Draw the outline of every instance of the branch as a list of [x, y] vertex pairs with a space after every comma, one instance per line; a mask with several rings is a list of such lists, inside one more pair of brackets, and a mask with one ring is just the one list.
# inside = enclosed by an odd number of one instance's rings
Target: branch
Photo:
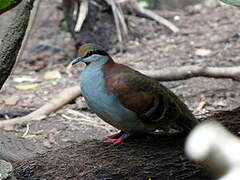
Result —
[[240, 66], [232, 67], [213, 67], [195, 66], [184, 66], [180, 67], [169, 67], [165, 69], [157, 70], [146, 71], [140, 70], [139, 71], [147, 75], [160, 81], [171, 81], [182, 80], [191, 78], [196, 77], [201, 77], [220, 78], [229, 78], [235, 80], [240, 80]]
[[74, 30], [76, 32], [80, 32], [81, 29], [84, 21], [85, 21], [86, 17], [88, 13], [89, 0], [83, 0], [79, 5], [78, 9], [79, 8], [77, 20]]
[[136, 15], [145, 17], [149, 19], [153, 20], [159, 23], [160, 24], [162, 24], [167, 27], [172, 31], [175, 33], [179, 32], [179, 28], [172, 23], [166, 19], [158, 15], [157, 14], [150, 10], [139, 7], [135, 2], [131, 2], [130, 5], [132, 8], [132, 9], [136, 14]]
[[26, 30], [28, 25], [30, 14], [34, 1], [35, 0], [25, 0], [21, 2], [21, 3], [18, 7], [15, 18], [11, 24], [8, 28], [2, 40], [0, 47], [0, 89], [1, 89], [4, 83], [10, 74], [14, 65], [16, 61], [17, 55], [21, 46]]
[[122, 42], [123, 38], [122, 35], [126, 35], [128, 34], [128, 30], [124, 15], [120, 6], [119, 3], [113, 0], [105, 0], [109, 5], [110, 6], [111, 6], [113, 14], [116, 27], [117, 34], [119, 42]]
[[1, 121], [0, 122], [0, 128], [11, 129], [13, 125], [25, 123], [31, 121], [37, 121], [41, 120], [45, 118], [50, 114], [56, 111], [73, 100], [80, 95], [80, 90], [79, 86], [73, 86], [75, 87], [67, 88], [61, 92], [61, 93], [56, 96], [49, 102], [48, 102], [35, 111], [25, 116], [7, 120]]

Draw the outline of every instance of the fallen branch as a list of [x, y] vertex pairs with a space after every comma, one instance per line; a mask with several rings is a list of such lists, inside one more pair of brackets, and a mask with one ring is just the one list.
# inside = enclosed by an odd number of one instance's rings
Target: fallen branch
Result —
[[41, 120], [45, 118], [50, 114], [56, 111], [73, 100], [80, 95], [80, 90], [79, 86], [73, 86], [75, 87], [68, 88], [64, 90], [59, 94], [53, 98], [50, 102], [48, 102], [35, 111], [25, 116], [12, 119], [6, 120], [0, 122], [0, 128], [11, 129], [14, 125], [19, 124], [25, 123], [31, 121], [37, 121]]
[[194, 66], [183, 66], [181, 67], [169, 67], [165, 69], [157, 70], [146, 71], [140, 70], [139, 71], [147, 75], [160, 81], [170, 81], [183, 80], [195, 77], [201, 77], [220, 78], [227, 78], [235, 80], [240, 80], [240, 66], [232, 67], [214, 67]]
[[172, 23], [166, 19], [158, 15], [152, 11], [150, 10], [139, 7], [135, 2], [131, 2], [130, 4], [131, 8], [136, 14], [136, 15], [144, 17], [155, 21], [159, 23], [160, 24], [162, 24], [168, 28], [175, 33], [179, 32], [179, 28]]

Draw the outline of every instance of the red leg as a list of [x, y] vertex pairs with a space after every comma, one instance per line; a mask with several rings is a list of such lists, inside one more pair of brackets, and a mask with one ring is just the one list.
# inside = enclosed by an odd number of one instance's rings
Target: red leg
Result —
[[121, 136], [115, 139], [114, 138], [106, 140], [103, 142], [109, 143], [120, 144], [121, 143], [131, 135], [124, 133], [121, 135]]
[[106, 137], [109, 137], [107, 138], [114, 139], [118, 138], [123, 134], [125, 133], [121, 131], [117, 133]]

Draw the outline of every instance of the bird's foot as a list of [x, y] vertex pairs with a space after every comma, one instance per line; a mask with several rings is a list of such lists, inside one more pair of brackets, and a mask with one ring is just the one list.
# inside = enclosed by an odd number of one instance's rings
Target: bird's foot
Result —
[[115, 136], [113, 135], [109, 137], [110, 139], [104, 141], [104, 142], [109, 143], [120, 144], [121, 143], [131, 135], [124, 133], [119, 132], [121, 133], [115, 134]]
[[111, 139], [116, 139], [123, 135], [124, 133], [125, 132], [121, 131], [117, 133], [109, 136], [106, 136]]

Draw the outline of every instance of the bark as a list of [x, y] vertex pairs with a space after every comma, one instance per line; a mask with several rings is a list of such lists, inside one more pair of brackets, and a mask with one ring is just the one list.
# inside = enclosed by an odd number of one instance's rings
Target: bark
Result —
[[24, 37], [27, 28], [31, 10], [34, 2], [34, 0], [25, 0], [21, 2], [21, 3], [18, 7], [15, 18], [14, 19], [11, 24], [8, 28], [1, 42], [0, 47], [0, 90], [7, 79], [11, 72], [14, 65]]

